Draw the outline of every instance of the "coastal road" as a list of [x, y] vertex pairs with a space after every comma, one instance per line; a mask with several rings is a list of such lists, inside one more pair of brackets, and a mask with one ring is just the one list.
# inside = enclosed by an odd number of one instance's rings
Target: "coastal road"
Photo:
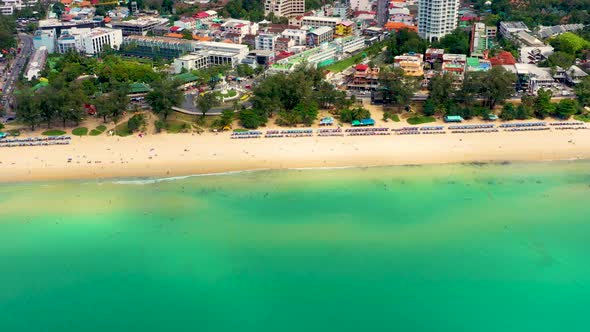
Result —
[[18, 37], [20, 41], [21, 52], [17, 54], [16, 58], [13, 61], [11, 69], [8, 75], [4, 89], [5, 100], [4, 101], [6, 110], [10, 114], [11, 110], [10, 105], [12, 103], [13, 95], [15, 84], [27, 61], [30, 57], [33, 49], [33, 40], [31, 36], [23, 33], [19, 33]]

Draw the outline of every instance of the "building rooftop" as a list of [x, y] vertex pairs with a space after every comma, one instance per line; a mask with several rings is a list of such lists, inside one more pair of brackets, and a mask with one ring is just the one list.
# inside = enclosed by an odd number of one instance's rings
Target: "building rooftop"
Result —
[[328, 33], [330, 33], [334, 30], [332, 28], [324, 26], [313, 29], [313, 28], [309, 30], [309, 34], [310, 33], [317, 35], [320, 35]]
[[142, 18], [126, 21], [124, 21], [113, 23], [114, 26], [129, 27], [138, 27], [156, 25], [168, 24], [168, 19], [162, 18], [148, 17], [144, 17]]

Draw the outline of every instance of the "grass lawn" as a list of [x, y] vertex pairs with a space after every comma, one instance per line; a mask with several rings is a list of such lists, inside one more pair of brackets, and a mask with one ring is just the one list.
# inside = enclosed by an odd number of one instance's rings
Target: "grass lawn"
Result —
[[165, 128], [168, 133], [180, 133], [185, 131], [191, 128], [192, 126], [191, 124], [183, 121], [175, 120], [169, 120], [166, 122], [166, 126]]
[[430, 116], [417, 116], [409, 118], [408, 117], [407, 122], [411, 125], [416, 125], [421, 124], [434, 122], [436, 121], [434, 117]]
[[574, 118], [575, 119], [579, 121], [588, 122], [590, 122], [590, 115], [588, 114], [582, 114], [580, 115], [575, 115]]
[[66, 133], [65, 131], [59, 130], [47, 130], [43, 132], [42, 135], [49, 136], [58, 136], [65, 135]]
[[216, 92], [216, 95], [219, 97], [228, 98], [233, 97], [237, 95], [237, 92], [233, 90], [227, 90], [227, 93], [225, 94], [220, 93], [222, 92]]
[[127, 122], [124, 122], [116, 126], [115, 131], [116, 135], [123, 137], [128, 136], [134, 134], [128, 129]]
[[72, 134], [78, 136], [84, 136], [88, 134], [88, 128], [84, 127], [80, 127], [72, 130]]
[[107, 127], [104, 125], [100, 125], [94, 129], [91, 130], [89, 134], [91, 136], [97, 136], [101, 134], [105, 131], [106, 131]]
[[323, 67], [327, 70], [338, 73], [344, 70], [358, 62], [362, 61], [362, 54], [358, 54], [353, 56], [335, 63], [325, 67]]

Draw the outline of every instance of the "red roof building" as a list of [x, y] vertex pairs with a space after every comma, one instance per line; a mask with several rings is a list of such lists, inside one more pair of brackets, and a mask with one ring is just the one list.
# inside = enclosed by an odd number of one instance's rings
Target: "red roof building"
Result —
[[494, 57], [490, 58], [489, 60], [492, 66], [503, 65], [513, 65], [517, 62], [513, 56], [510, 52], [506, 51], [502, 51]]

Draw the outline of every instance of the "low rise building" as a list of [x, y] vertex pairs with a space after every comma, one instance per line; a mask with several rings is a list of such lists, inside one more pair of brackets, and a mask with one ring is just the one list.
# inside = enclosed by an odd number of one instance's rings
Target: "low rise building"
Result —
[[26, 8], [37, 3], [37, 0], [1, 0], [0, 3], [0, 14], [5, 15], [13, 15], [15, 12]]
[[466, 62], [466, 55], [462, 54], [443, 54], [442, 73], [447, 73], [451, 74], [455, 77], [456, 81], [461, 82], [463, 79], [465, 70]]
[[423, 54], [408, 53], [403, 55], [397, 56], [394, 57], [394, 67], [404, 70], [404, 74], [407, 76], [416, 77], [424, 77], [424, 72], [423, 68], [424, 64], [423, 59]]
[[296, 45], [300, 46], [306, 44], [307, 32], [308, 31], [296, 29], [286, 29], [281, 33], [281, 37], [288, 38], [294, 41]]
[[552, 53], [553, 55], [554, 50], [552, 46], [543, 46], [541, 47], [521, 47], [520, 50], [520, 59], [519, 59], [521, 63], [532, 64], [536, 64], [547, 59]]
[[148, 32], [153, 31], [156, 27], [160, 26], [164, 26], [168, 24], [168, 19], [164, 18], [148, 17], [143, 17], [143, 18], [125, 21], [111, 23], [113, 28], [122, 30], [123, 36], [129, 36], [133, 35], [146, 36]]
[[333, 29], [329, 27], [323, 26], [325, 27], [314, 28], [310, 29], [307, 34], [307, 46], [318, 46], [323, 43], [333, 40]]
[[437, 62], [442, 63], [444, 54], [445, 53], [444, 49], [440, 49], [430, 48], [426, 50], [425, 55], [425, 61], [428, 62], [432, 63]]
[[365, 40], [363, 37], [351, 36], [339, 38], [334, 39], [333, 44], [337, 46], [340, 54], [349, 53], [353, 53], [359, 51], [365, 47]]
[[513, 22], [501, 21], [499, 27], [499, 31], [502, 36], [503, 37], [507, 39], [512, 40], [514, 39], [514, 34], [520, 31], [529, 32], [531, 32], [526, 25], [522, 22]]
[[351, 79], [347, 86], [348, 90], [360, 90], [375, 91], [379, 86], [379, 68], [377, 67], [372, 68], [365, 64], [359, 64], [354, 67], [355, 69]]
[[486, 71], [490, 70], [492, 66], [490, 61], [488, 60], [482, 59], [475, 57], [468, 57], [466, 61], [466, 71], [469, 72], [479, 72]]
[[40, 78], [40, 73], [43, 69], [45, 65], [47, 57], [48, 52], [46, 46], [42, 46], [38, 48], [40, 49], [36, 49], [27, 66], [25, 77], [30, 81], [34, 78]]
[[294, 40], [287, 38], [283, 37], [279, 37], [276, 39], [275, 46], [275, 51], [278, 52], [286, 52], [290, 50], [295, 44]]
[[119, 49], [123, 39], [122, 35], [122, 31], [117, 29], [100, 28], [96, 28], [90, 30], [88, 34], [83, 35], [82, 38], [83, 52], [88, 55], [93, 55], [101, 53], [107, 46], [115, 50]]
[[258, 34], [258, 23], [247, 21], [248, 20], [229, 19], [221, 25], [221, 30], [227, 32], [232, 33], [239, 34], [243, 36], [247, 34]]
[[255, 39], [255, 49], [258, 50], [263, 50], [274, 51], [275, 49], [275, 45], [278, 38], [278, 36], [271, 34], [259, 34]]
[[174, 26], [177, 26], [182, 28], [186, 30], [190, 30], [191, 31], [196, 29], [196, 19], [192, 17], [184, 17], [174, 22]]
[[324, 27], [331, 27], [329, 28], [335, 29], [337, 24], [341, 22], [342, 21], [340, 18], [336, 17], [331, 17], [309, 16], [304, 16], [301, 22], [301, 26], [307, 26], [315, 28]]
[[587, 77], [589, 75], [580, 68], [577, 66], [573, 65], [565, 71], [566, 82], [571, 85], [575, 85], [581, 83], [583, 79]]
[[51, 54], [55, 52], [55, 46], [57, 37], [55, 28], [50, 30], [39, 30], [35, 31], [33, 38], [33, 45], [35, 49], [39, 49], [41, 47], [45, 47], [48, 53]]

